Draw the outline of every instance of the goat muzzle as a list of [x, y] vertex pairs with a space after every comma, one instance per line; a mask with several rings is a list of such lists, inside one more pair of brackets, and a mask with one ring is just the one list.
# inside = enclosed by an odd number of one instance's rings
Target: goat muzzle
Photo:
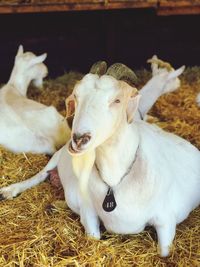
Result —
[[90, 133], [86, 133], [81, 135], [77, 134], [74, 133], [72, 137], [73, 141], [76, 145], [77, 148], [80, 149], [81, 149], [82, 146], [87, 144], [90, 140], [91, 139], [91, 135]]
[[81, 135], [79, 134], [75, 134], [75, 132], [72, 136], [72, 140], [69, 144], [69, 145], [68, 149], [71, 154], [75, 154], [80, 153], [83, 151], [83, 147], [89, 142], [91, 138], [91, 134], [90, 133], [86, 133]]
[[74, 149], [73, 144], [72, 146], [72, 142], [71, 140], [68, 146], [68, 150], [70, 154], [76, 154], [80, 153], [78, 150]]

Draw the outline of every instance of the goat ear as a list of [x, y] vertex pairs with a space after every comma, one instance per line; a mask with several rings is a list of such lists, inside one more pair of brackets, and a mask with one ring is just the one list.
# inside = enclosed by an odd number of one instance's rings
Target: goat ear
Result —
[[126, 99], [127, 103], [126, 111], [127, 115], [127, 119], [128, 123], [131, 123], [133, 120], [134, 115], [138, 107], [140, 96], [139, 94], [138, 96], [138, 92], [137, 88], [131, 86], [127, 83], [124, 81], [118, 81], [120, 89], [124, 92], [124, 95]]
[[153, 57], [146, 62], [151, 63], [151, 67], [153, 76], [155, 76], [158, 72], [158, 63], [157, 65], [156, 60], [158, 60], [158, 59], [157, 55], [153, 55]]
[[185, 69], [185, 66], [180, 67], [179, 69], [171, 71], [169, 74], [167, 79], [168, 81], [176, 78], [182, 74]]
[[134, 115], [138, 107], [138, 102], [139, 104], [140, 95], [138, 98], [138, 92], [137, 88], [131, 86], [127, 83], [124, 81], [119, 81], [120, 88], [123, 92], [124, 90], [124, 95], [126, 99], [127, 103], [126, 111], [127, 115], [127, 119], [128, 123], [131, 123], [133, 120]]
[[127, 121], [129, 124], [132, 123], [133, 119], [137, 109], [138, 109], [139, 102], [141, 95], [138, 94], [138, 92], [135, 92], [135, 93], [131, 95], [128, 102], [126, 111], [127, 113]]
[[71, 95], [66, 99], [65, 104], [66, 102], [66, 117], [69, 128], [72, 129], [73, 122], [75, 110], [75, 101], [73, 95]]
[[19, 45], [18, 50], [16, 56], [21, 56], [23, 53], [24, 52], [23, 47], [22, 45]]
[[36, 64], [42, 63], [46, 58], [47, 57], [47, 53], [45, 53], [41, 55], [34, 58], [30, 61], [30, 66], [32, 66]]
[[68, 117], [72, 117], [74, 115], [75, 111], [75, 102], [74, 97], [75, 96], [71, 95], [66, 99], [65, 104], [66, 102], [66, 115], [67, 119]]

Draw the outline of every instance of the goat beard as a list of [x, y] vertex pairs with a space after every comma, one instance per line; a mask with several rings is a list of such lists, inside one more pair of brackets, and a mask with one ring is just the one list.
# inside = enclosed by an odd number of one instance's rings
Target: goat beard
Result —
[[79, 186], [80, 192], [84, 200], [86, 200], [89, 198], [88, 185], [89, 180], [93, 165], [94, 165], [95, 159], [95, 150], [91, 150], [81, 155], [76, 155], [72, 156], [72, 163], [73, 169], [77, 178], [79, 182]]

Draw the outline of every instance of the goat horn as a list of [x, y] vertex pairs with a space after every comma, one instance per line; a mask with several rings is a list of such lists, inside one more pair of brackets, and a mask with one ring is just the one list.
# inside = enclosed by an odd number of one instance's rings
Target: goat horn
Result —
[[90, 71], [90, 73], [94, 74], [98, 74], [100, 76], [105, 74], [107, 69], [107, 63], [104, 61], [99, 61], [95, 63], [94, 63], [91, 68]]
[[137, 77], [133, 71], [125, 65], [121, 63], [116, 63], [112, 65], [108, 68], [106, 74], [111, 76], [117, 79], [118, 80], [123, 80], [131, 84], [131, 85], [135, 85], [137, 82]]

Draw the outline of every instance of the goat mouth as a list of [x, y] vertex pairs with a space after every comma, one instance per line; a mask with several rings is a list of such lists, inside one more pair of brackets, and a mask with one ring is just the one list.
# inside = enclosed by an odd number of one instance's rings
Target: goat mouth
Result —
[[83, 151], [75, 149], [72, 144], [72, 142], [71, 140], [68, 146], [68, 150], [70, 154], [79, 154]]

